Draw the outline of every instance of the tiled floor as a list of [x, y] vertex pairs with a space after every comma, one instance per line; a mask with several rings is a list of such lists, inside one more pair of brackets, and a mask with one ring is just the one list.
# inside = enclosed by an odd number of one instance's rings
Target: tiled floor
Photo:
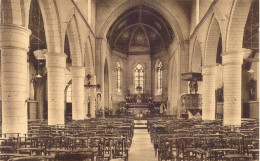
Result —
[[158, 161], [157, 157], [155, 157], [155, 153], [154, 150], [152, 142], [151, 144], [150, 136], [147, 130], [148, 129], [135, 129], [134, 131], [134, 135], [132, 145], [129, 152], [129, 161]]

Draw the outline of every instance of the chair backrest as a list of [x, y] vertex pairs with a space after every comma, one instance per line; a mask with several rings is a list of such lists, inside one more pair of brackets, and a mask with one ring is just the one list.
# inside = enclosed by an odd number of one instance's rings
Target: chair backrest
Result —
[[7, 161], [45, 161], [48, 159], [46, 157], [42, 156], [31, 156], [27, 157], [19, 157], [10, 159]]
[[90, 158], [90, 155], [86, 154], [70, 153], [66, 154], [56, 154], [55, 159], [55, 161], [84, 161]]

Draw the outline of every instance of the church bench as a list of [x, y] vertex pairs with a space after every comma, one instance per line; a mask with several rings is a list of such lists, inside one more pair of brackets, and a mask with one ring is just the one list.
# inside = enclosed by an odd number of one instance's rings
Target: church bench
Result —
[[223, 160], [228, 161], [252, 161], [252, 159], [253, 157], [249, 155], [241, 154], [227, 154], [229, 155], [225, 155], [223, 159]]
[[51, 161], [55, 158], [54, 157], [48, 156], [29, 156], [25, 157], [17, 157], [9, 159], [8, 161]]
[[[52, 126], [48, 126], [47, 122], [41, 125], [36, 122], [30, 122], [28, 128], [28, 133], [23, 137], [20, 136], [16, 138], [16, 137], [3, 139], [2, 141], [7, 144], [8, 142], [12, 147], [17, 144], [10, 144], [11, 142], [17, 143], [16, 139], [20, 145], [18, 149], [18, 152], [28, 153], [33, 154], [37, 154], [32, 150], [39, 149], [45, 149], [41, 153], [46, 155], [60, 153], [66, 153], [70, 151], [92, 147], [97, 150], [96, 157], [100, 150], [104, 150], [104, 156], [108, 154], [108, 151], [110, 151], [110, 158], [113, 158], [112, 149], [115, 157], [127, 159], [128, 157], [128, 150], [131, 144], [132, 139], [133, 135], [134, 124], [133, 119], [95, 119], [93, 120], [75, 121], [66, 123], [65, 125]], [[97, 145], [90, 142], [95, 136], [96, 138]], [[117, 148], [119, 144], [121, 148]], [[107, 150], [110, 148], [112, 150]]]
[[10, 153], [0, 153], [0, 160], [2, 160], [6, 161], [10, 159], [10, 158], [19, 157], [23, 157], [30, 156], [28, 154], [24, 154]]
[[230, 154], [234, 154], [239, 152], [238, 151], [237, 149], [227, 148], [219, 148], [217, 149], [210, 149], [208, 158], [210, 161], [214, 161], [223, 160], [224, 155]]
[[30, 148], [25, 148], [17, 149], [18, 153], [21, 154], [38, 155], [43, 155], [45, 149], [43, 148], [36, 147], [38, 148], [28, 147]]
[[[148, 120], [148, 126], [150, 135], [153, 142], [154, 146], [158, 146], [158, 142], [155, 141], [157, 136], [163, 136], [167, 137], [167, 133], [165, 134], [161, 134], [156, 131], [156, 127], [165, 127], [169, 134], [174, 134], [176, 138], [189, 137], [198, 137], [194, 141], [194, 143], [190, 142], [183, 142], [180, 139], [181, 146], [177, 146], [177, 153], [179, 149], [179, 158], [183, 158], [185, 151], [187, 151], [187, 148], [201, 148], [207, 152], [207, 155], [211, 153], [211, 149], [214, 149], [219, 150], [218, 155], [218, 157], [223, 159], [223, 156], [230, 152], [224, 150], [219, 151], [224, 148], [233, 149], [233, 153], [238, 153], [247, 154], [255, 157], [253, 159], [258, 158], [259, 150], [253, 150], [259, 148], [254, 145], [258, 145], [259, 139], [258, 133], [260, 133], [254, 129], [259, 129], [257, 126], [259, 121], [253, 120], [257, 122], [253, 122], [245, 122], [242, 127], [238, 128], [239, 127], [222, 126], [222, 120], [208, 121], [184, 120], [173, 119], [164, 122], [161, 118], [159, 119], [156, 118]], [[247, 123], [249, 123], [250, 128], [245, 128], [247, 127]], [[214, 159], [215, 155], [211, 154], [213, 157], [210, 159]], [[196, 154], [194, 152], [189, 154]], [[250, 153], [250, 149], [253, 151]], [[212, 153], [215, 151], [213, 150]], [[210, 158], [210, 156], [207, 157]]]

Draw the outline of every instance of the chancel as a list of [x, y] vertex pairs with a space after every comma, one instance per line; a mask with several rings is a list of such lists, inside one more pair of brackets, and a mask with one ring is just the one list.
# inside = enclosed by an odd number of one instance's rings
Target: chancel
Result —
[[0, 160], [9, 161], [155, 161], [223, 161], [254, 161], [259, 160], [259, 0], [0, 0], [1, 9], [0, 42], [1, 63], [0, 70], [0, 130]]

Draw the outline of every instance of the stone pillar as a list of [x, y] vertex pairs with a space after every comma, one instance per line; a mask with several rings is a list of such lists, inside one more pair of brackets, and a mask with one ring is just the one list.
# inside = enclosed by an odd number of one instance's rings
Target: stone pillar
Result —
[[49, 54], [45, 54], [46, 60], [46, 65], [48, 76], [47, 75], [48, 87], [48, 125], [64, 124], [65, 101], [65, 77], [66, 59], [66, 55], [62, 53], [47, 53]]
[[0, 24], [0, 38], [1, 58], [2, 80], [2, 133], [19, 133], [23, 134], [27, 133], [27, 99], [28, 82], [27, 77], [28, 73], [27, 66], [27, 55], [29, 44], [29, 38], [31, 31], [24, 27], [12, 24]]
[[240, 51], [242, 52], [230, 52], [222, 54], [222, 64], [224, 67], [223, 75], [224, 89], [224, 105], [223, 110], [224, 114], [223, 119], [223, 125], [228, 125], [241, 126], [241, 96], [241, 77], [243, 58], [244, 52]]
[[205, 120], [215, 120], [215, 105], [216, 107], [215, 100], [215, 78], [216, 70], [215, 66], [204, 66], [202, 69], [203, 81], [202, 86], [202, 119]]
[[85, 67], [78, 67], [74, 66], [76, 67], [71, 67], [72, 81], [72, 119], [75, 120], [84, 120], [85, 115], [86, 115], [85, 111], [84, 102], [84, 83], [85, 71]]

